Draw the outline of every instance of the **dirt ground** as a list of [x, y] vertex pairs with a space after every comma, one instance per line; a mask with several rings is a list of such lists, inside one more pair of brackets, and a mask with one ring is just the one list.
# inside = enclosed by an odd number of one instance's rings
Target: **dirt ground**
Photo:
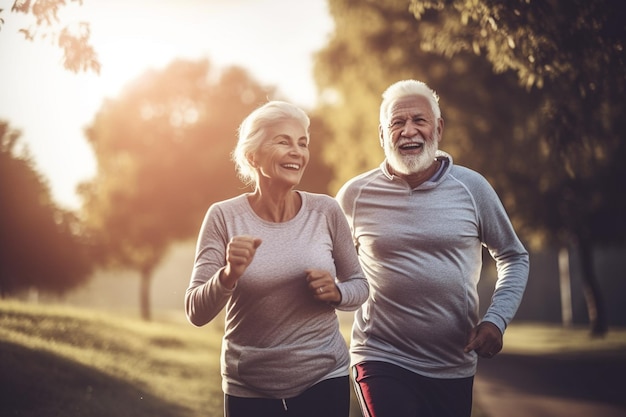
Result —
[[607, 353], [607, 352], [534, 355], [513, 354], [504, 352], [490, 360], [483, 360], [479, 362], [475, 383], [475, 403], [490, 417], [626, 417], [626, 359], [623, 354]]

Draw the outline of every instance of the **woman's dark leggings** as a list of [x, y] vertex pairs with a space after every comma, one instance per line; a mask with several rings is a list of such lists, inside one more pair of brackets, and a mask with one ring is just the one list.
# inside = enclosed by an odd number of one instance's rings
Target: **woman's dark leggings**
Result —
[[296, 397], [284, 399], [248, 398], [225, 395], [224, 413], [225, 417], [348, 417], [350, 404], [350, 384], [349, 377], [345, 376], [321, 381]]

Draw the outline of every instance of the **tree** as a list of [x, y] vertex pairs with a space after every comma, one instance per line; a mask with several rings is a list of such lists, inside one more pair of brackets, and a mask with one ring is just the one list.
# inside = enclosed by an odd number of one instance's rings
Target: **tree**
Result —
[[626, 206], [623, 184], [626, 174], [623, 164], [625, 149], [623, 134], [625, 130], [623, 97], [626, 84], [626, 61], [624, 50], [626, 39], [626, 6], [617, 0], [485, 1], [425, 1], [411, 0], [411, 9], [418, 20], [423, 21], [430, 12], [442, 15], [445, 23], [437, 28], [430, 27], [424, 31], [423, 47], [448, 56], [471, 51], [484, 57], [496, 72], [514, 71], [521, 85], [540, 95], [540, 111], [528, 118], [540, 124], [538, 141], [541, 152], [536, 154], [538, 166], [547, 173], [537, 188], [546, 204], [527, 206], [526, 220], [542, 231], [544, 240], [578, 248], [581, 257], [585, 294], [593, 335], [605, 335], [608, 325], [600, 289], [593, 268], [593, 246], [626, 242], [626, 222], [623, 217]]
[[31, 288], [54, 294], [62, 294], [84, 282], [91, 272], [88, 247], [80, 236], [80, 223], [74, 214], [58, 208], [53, 204], [47, 183], [36, 170], [32, 159], [27, 152], [18, 155], [18, 148], [20, 144], [20, 132], [11, 128], [7, 122], [0, 121], [0, 298]]
[[324, 157], [324, 153], [328, 148], [328, 146], [332, 146], [332, 133], [325, 121], [314, 109], [308, 113], [311, 121], [311, 125], [309, 130], [310, 136], [310, 142], [309, 146], [310, 154], [310, 158], [304, 174], [300, 183], [297, 188], [308, 192], [319, 193], [327, 193], [329, 185], [333, 179], [333, 173], [331, 167], [326, 161]]
[[[26, 16], [34, 20], [28, 27], [23, 27], [18, 30], [27, 41], [42, 40], [49, 40], [63, 51], [64, 60], [63, 64], [66, 69], [73, 72], [86, 71], [90, 70], [99, 73], [100, 67], [96, 52], [90, 43], [91, 32], [89, 23], [82, 21], [75, 24], [62, 25], [59, 16], [59, 12], [68, 5], [66, 0], [15, 0], [10, 11], [14, 13]], [[3, 9], [0, 9], [0, 30], [6, 21], [2, 16]], [[82, 5], [83, 0], [70, 0], [70, 2]]]
[[93, 180], [80, 186], [79, 192], [83, 200], [83, 213], [91, 235], [96, 236], [99, 243], [102, 264], [138, 270], [141, 276], [140, 303], [142, 319], [150, 320], [149, 288], [153, 272], [171, 244], [197, 236], [202, 217], [211, 203], [240, 194], [244, 188], [238, 179], [229, 154], [235, 146], [237, 128], [246, 115], [273, 94], [273, 89], [261, 86], [242, 69], [233, 67], [219, 74], [211, 68], [208, 60], [192, 61], [179, 60], [160, 71], [149, 71], [129, 84], [119, 98], [106, 100], [85, 134], [93, 149], [98, 163], [97, 174]]

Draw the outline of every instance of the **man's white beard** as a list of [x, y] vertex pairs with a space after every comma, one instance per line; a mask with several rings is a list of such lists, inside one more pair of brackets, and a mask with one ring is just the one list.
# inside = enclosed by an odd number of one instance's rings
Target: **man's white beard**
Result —
[[432, 164], [435, 158], [436, 153], [438, 149], [438, 141], [434, 134], [432, 139], [425, 141], [424, 144], [423, 151], [416, 155], [409, 154], [405, 155], [401, 154], [399, 148], [394, 149], [390, 141], [387, 141], [384, 149], [388, 163], [395, 172], [404, 175], [409, 175], [419, 173], [428, 169]]

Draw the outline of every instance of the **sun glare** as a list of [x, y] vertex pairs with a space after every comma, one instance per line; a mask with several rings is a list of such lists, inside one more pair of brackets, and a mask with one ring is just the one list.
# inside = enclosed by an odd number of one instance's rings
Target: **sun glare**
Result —
[[[251, 75], [262, 83], [276, 87], [282, 96], [306, 108], [314, 106], [318, 96], [312, 78], [312, 54], [323, 46], [332, 27], [325, 0], [298, 2], [290, 0], [188, 0], [155, 2], [146, 0], [123, 1], [119, 0], [98, 1], [86, 0], [81, 7], [70, 1], [59, 18], [66, 24], [87, 21], [91, 28], [91, 39], [101, 64], [100, 74], [86, 73], [75, 74], [63, 69], [61, 53], [47, 41], [26, 42], [17, 31], [24, 18], [4, 10], [5, 23], [0, 34], [0, 49], [4, 62], [0, 69], [0, 88], [4, 95], [0, 103], [0, 118], [9, 121], [11, 128], [22, 130], [22, 136], [35, 158], [38, 170], [49, 179], [54, 198], [62, 205], [75, 209], [80, 204], [75, 193], [76, 184], [91, 177], [96, 173], [95, 160], [82, 131], [90, 124], [105, 98], [117, 97], [125, 86], [149, 69], [160, 69], [176, 58], [196, 59], [207, 58], [216, 69], [234, 65], [245, 68]], [[180, 115], [180, 123], [188, 122], [193, 115]]]

